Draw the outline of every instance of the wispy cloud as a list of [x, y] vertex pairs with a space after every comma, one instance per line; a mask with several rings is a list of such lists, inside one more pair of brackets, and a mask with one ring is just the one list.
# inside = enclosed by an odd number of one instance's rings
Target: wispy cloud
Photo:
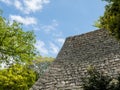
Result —
[[37, 24], [37, 20], [33, 17], [24, 17], [17, 15], [10, 15], [10, 17], [9, 17], [12, 22], [14, 20], [21, 23], [25, 25], [30, 25]]
[[44, 4], [47, 4], [51, 1], [47, 0], [25, 0], [23, 1], [24, 5], [25, 13], [29, 13], [28, 14], [31, 12], [35, 12], [39, 10], [42, 10]]
[[51, 41], [50, 43], [50, 52], [53, 54], [57, 54], [59, 50], [59, 47], [53, 43]]
[[37, 41], [35, 45], [35, 46], [42, 56], [53, 55], [53, 56], [58, 54], [59, 48], [55, 43], [51, 42], [48, 44], [47, 45], [44, 41], [38, 40]]
[[55, 20], [53, 20], [51, 24], [47, 25], [43, 25], [41, 26], [41, 30], [43, 30], [47, 33], [51, 32], [52, 31], [56, 30], [57, 26], [58, 26], [58, 22]]
[[12, 4], [11, 0], [0, 0], [2, 2], [9, 5]]
[[66, 41], [65, 40], [64, 38], [59, 38], [58, 37], [57, 42], [61, 44], [59, 45], [64, 45], [62, 44]]
[[48, 49], [46, 47], [44, 42], [40, 40], [37, 40], [36, 44], [35, 45], [35, 46], [40, 53], [40, 54], [45, 55], [49, 54], [48, 53]]
[[8, 5], [13, 5], [13, 6], [17, 8], [15, 9], [17, 9], [25, 13], [25, 14], [29, 14], [33, 12], [33, 13], [37, 11], [41, 11], [44, 5], [50, 3], [50, 0], [0, 0], [2, 2]]
[[59, 38], [63, 37], [63, 32], [62, 31], [59, 31], [52, 33], [53, 38], [54, 37]]
[[23, 10], [22, 3], [20, 1], [16, 0], [15, 0], [14, 5], [16, 8], [22, 11]]

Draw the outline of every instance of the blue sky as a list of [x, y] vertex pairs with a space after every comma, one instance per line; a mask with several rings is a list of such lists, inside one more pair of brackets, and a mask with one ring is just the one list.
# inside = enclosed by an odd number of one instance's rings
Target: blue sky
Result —
[[36, 37], [37, 42], [36, 43], [35, 45], [38, 50], [42, 56], [47, 56], [56, 57], [57, 54], [62, 46], [64, 42], [66, 37], [72, 36], [88, 32], [98, 29], [92, 26], [94, 23], [99, 17], [99, 16], [103, 15], [104, 11], [104, 6], [107, 4], [101, 0], [0, 0], [0, 9], [2, 9], [4, 13], [3, 14], [4, 17], [10, 20], [10, 21], [15, 20], [21, 23], [23, 23], [23, 29], [26, 31], [30, 30], [34, 30]]

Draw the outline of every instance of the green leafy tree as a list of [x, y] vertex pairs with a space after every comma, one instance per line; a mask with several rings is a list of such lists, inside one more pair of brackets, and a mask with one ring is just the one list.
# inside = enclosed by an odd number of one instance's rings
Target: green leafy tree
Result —
[[9, 20], [6, 20], [3, 16], [2, 18], [1, 9], [0, 12], [0, 65], [5, 64], [7, 67], [8, 68], [0, 69], [0, 90], [29, 90], [29, 89], [34, 83], [37, 80], [38, 76], [37, 72], [30, 68], [29, 67], [30, 61], [31, 63], [37, 53], [35, 46], [34, 47], [35, 41], [35, 36], [33, 32], [31, 31], [23, 31], [23, 30], [20, 23], [18, 23], [15, 21], [12, 22], [14, 23], [9, 22]]
[[89, 66], [87, 70], [88, 75], [82, 78], [82, 82], [83, 90], [120, 90], [120, 76], [119, 74], [117, 78], [117, 75], [116, 78], [103, 73], [103, 72], [96, 70], [95, 67], [91, 66]]
[[103, 17], [102, 15], [96, 24], [95, 22], [95, 26], [100, 27], [98, 28], [103, 28], [109, 31], [110, 34], [115, 37], [119, 40], [120, 40], [120, 0], [102, 0], [108, 2], [108, 4], [106, 6], [105, 11]]
[[0, 90], [29, 90], [29, 89], [35, 82], [37, 78], [37, 74], [31, 69], [26, 66], [26, 65], [15, 64], [9, 67], [10, 68], [0, 70]]
[[31, 68], [37, 72], [39, 77], [43, 75], [43, 74], [52, 63], [54, 60], [55, 59], [51, 57], [47, 57], [37, 56], [33, 61], [30, 66], [30, 68]]
[[83, 78], [82, 79], [83, 84], [82, 85], [84, 90], [108, 90], [107, 87], [108, 86], [110, 81], [111, 81], [111, 78], [108, 76], [104, 75], [98, 71], [92, 66], [90, 66], [89, 68], [88, 66], [87, 73], [88, 71], [88, 76]]
[[5, 63], [10, 64], [10, 62], [15, 63], [17, 62], [18, 63], [24, 62], [32, 60], [36, 53], [36, 50], [34, 46], [35, 42], [35, 36], [33, 32], [31, 31], [26, 31], [28, 32], [23, 31], [23, 30], [20, 23], [17, 23], [15, 20], [12, 24], [1, 15], [0, 16], [0, 63]]

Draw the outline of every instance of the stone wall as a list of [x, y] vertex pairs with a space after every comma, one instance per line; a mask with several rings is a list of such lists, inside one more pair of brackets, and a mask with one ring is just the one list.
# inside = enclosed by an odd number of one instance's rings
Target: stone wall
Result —
[[88, 66], [89, 65], [93, 65], [99, 70], [101, 70], [110, 75], [117, 75], [120, 71], [120, 44], [113, 37], [109, 36], [108, 32], [105, 30], [100, 29], [100, 30], [93, 31], [88, 33], [76, 36], [70, 37], [67, 38], [64, 44], [55, 61], [49, 68], [45, 73], [43, 77], [39, 78], [39, 80], [33, 86], [30, 90], [82, 90], [81, 87], [81, 77], [85, 76], [87, 71], [86, 69]]

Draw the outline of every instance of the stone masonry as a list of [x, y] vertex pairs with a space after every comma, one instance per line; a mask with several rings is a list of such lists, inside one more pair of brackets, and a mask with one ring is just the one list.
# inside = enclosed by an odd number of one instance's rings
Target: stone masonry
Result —
[[81, 85], [81, 77], [83, 77], [85, 76], [87, 71], [86, 69], [89, 65], [93, 65], [99, 70], [101, 70], [110, 75], [114, 75], [114, 76], [120, 73], [120, 45], [118, 41], [109, 35], [107, 31], [102, 29], [94, 31], [88, 33], [67, 38], [64, 44], [55, 61], [54, 62], [45, 73], [43, 77], [39, 78], [38, 80], [33, 86], [30, 90], [82, 90]]

